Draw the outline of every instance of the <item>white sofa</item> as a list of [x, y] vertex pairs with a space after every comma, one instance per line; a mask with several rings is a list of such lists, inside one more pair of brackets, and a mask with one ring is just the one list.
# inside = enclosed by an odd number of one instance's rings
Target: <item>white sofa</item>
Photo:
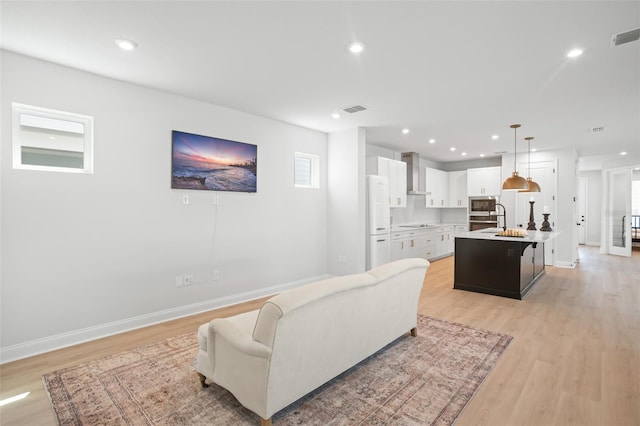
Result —
[[407, 332], [416, 335], [418, 301], [429, 262], [416, 258], [400, 260], [380, 266], [367, 272], [323, 280], [286, 291], [267, 300], [260, 309], [228, 318], [216, 319], [198, 328], [198, 338], [200, 347], [197, 360], [197, 372], [204, 387], [206, 378], [230, 391], [242, 405], [260, 416], [262, 425], [270, 425], [272, 415], [356, 364]]

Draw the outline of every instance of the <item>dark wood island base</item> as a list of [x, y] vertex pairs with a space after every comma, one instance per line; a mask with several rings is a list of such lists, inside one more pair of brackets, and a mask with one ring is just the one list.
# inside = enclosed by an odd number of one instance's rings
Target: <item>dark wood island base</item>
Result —
[[544, 273], [544, 243], [532, 241], [515, 237], [509, 240], [498, 240], [455, 237], [454, 280], [454, 289], [458, 289], [517, 299], [522, 299], [531, 289], [535, 283]]

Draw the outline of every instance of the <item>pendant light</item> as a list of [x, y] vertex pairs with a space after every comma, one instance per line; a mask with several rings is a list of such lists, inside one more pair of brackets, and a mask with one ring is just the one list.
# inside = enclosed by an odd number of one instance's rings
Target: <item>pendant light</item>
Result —
[[532, 180], [531, 176], [531, 164], [530, 159], [531, 149], [530, 144], [534, 137], [527, 137], [523, 138], [528, 142], [528, 178], [527, 176], [528, 190], [521, 190], [518, 192], [541, 192], [541, 188], [540, 188], [539, 184]]
[[528, 185], [527, 180], [520, 176], [517, 171], [517, 165], [516, 158], [517, 150], [516, 143], [517, 139], [516, 135], [517, 131], [517, 128], [521, 127], [520, 123], [509, 126], [514, 129], [514, 170], [511, 176], [504, 181], [502, 186], [502, 190], [528, 190], [529, 186]]

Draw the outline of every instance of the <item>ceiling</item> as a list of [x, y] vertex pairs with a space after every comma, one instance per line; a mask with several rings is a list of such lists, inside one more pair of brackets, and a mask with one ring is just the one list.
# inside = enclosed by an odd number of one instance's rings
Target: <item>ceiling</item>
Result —
[[[473, 1], [305, 2], [137, 1], [35, 2], [1, 0], [1, 47], [7, 50], [325, 132], [332, 132], [358, 127], [366, 128], [367, 142], [399, 152], [414, 151], [436, 162], [469, 160], [515, 150], [512, 123], [523, 124], [518, 131], [518, 151], [527, 150], [523, 137], [534, 136], [531, 147], [543, 151], [572, 147], [584, 158], [617, 158], [622, 150], [640, 161], [640, 41], [610, 47], [611, 34], [640, 27], [640, 2], [595, 1]], [[364, 105], [368, 110], [334, 119], [331, 114], [351, 105]], [[131, 52], [124, 52], [113, 43], [115, 38], [133, 39], [139, 47]], [[366, 44], [366, 50], [357, 56], [345, 47], [355, 39]], [[575, 46], [585, 50], [581, 57], [570, 59], [564, 55]], [[593, 127], [605, 127], [603, 132], [590, 132]]]

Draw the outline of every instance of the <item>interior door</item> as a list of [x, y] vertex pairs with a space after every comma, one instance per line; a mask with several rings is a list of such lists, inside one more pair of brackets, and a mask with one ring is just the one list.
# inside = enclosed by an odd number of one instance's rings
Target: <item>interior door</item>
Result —
[[578, 211], [576, 223], [577, 229], [578, 240], [578, 244], [586, 245], [586, 208], [587, 204], [588, 184], [588, 178], [584, 177], [580, 177], [578, 185]]
[[[518, 192], [516, 202], [515, 223], [517, 227], [527, 228], [531, 213], [531, 206], [530, 201], [534, 201], [533, 208], [533, 219], [535, 224], [536, 230], [540, 230], [544, 219], [543, 215], [545, 208], [548, 210], [551, 227], [555, 232], [555, 204], [556, 184], [555, 179], [556, 161], [545, 161], [543, 162], [532, 162], [530, 168], [530, 174], [528, 174], [529, 168], [528, 162], [520, 163], [519, 169], [524, 177], [532, 176], [530, 177], [540, 185], [542, 191], [538, 193]], [[554, 265], [555, 261], [555, 239], [552, 242], [544, 244], [545, 248], [545, 265]]]
[[607, 216], [608, 244], [608, 252], [611, 254], [630, 257], [631, 255], [631, 169], [617, 169], [609, 171], [609, 187]]

